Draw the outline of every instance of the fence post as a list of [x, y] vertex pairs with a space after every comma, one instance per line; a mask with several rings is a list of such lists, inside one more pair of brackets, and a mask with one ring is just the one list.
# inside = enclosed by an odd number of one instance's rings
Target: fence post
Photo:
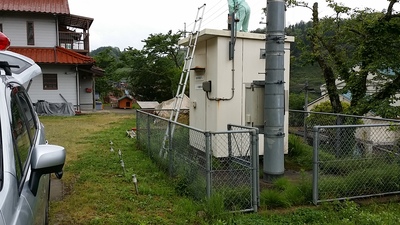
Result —
[[[304, 133], [304, 137], [303, 137], [305, 142], [308, 143], [308, 136], [307, 125], [307, 121], [308, 113], [304, 112], [303, 115], [304, 119], [303, 117], [303, 125]], [[307, 112], [307, 109], [306, 110]]]
[[228, 156], [229, 170], [231, 170], [233, 165], [233, 157], [232, 140], [232, 133], [228, 131], [231, 131], [232, 129], [232, 125], [230, 124], [228, 124], [227, 127], [228, 132], [227, 133], [228, 137], [227, 135], [228, 141]]
[[254, 129], [250, 131], [251, 137], [251, 154], [252, 174], [252, 201], [254, 213], [258, 211], [259, 199], [259, 175], [258, 177], [259, 170], [258, 161], [259, 163], [258, 134], [258, 129]]
[[169, 132], [168, 137], [168, 150], [167, 148], [166, 154], [168, 154], [168, 168], [170, 177], [174, 176], [173, 175], [173, 169], [172, 150], [173, 152], [172, 143], [172, 123], [170, 119], [168, 122], [168, 128]]
[[147, 147], [149, 156], [152, 158], [152, 157], [151, 144], [150, 146], [151, 142], [150, 137], [151, 137], [150, 124], [150, 115], [147, 115], [147, 125], [146, 123], [147, 131]]
[[[228, 157], [230, 164], [232, 159], [232, 157], [231, 159], [232, 155], [232, 135], [229, 131], [228, 134]], [[228, 131], [232, 130], [232, 125], [230, 124], [227, 125], [227, 129]]]
[[313, 202], [316, 206], [318, 202], [318, 179], [319, 159], [318, 155], [319, 141], [319, 126], [314, 126], [313, 131], [313, 185], [312, 183], [313, 189], [312, 187]]
[[207, 170], [206, 177], [206, 185], [207, 185], [206, 189], [207, 193], [207, 197], [210, 198], [211, 196], [211, 175], [212, 171], [211, 160], [211, 135], [208, 131], [204, 133], [205, 135], [205, 144], [206, 150], [205, 148], [206, 162], [206, 172]]
[[139, 145], [139, 146], [141, 145], [140, 140], [140, 135], [139, 137], [140, 129], [140, 124], [141, 120], [140, 119], [140, 115], [139, 110], [135, 110], [136, 118], [136, 138], [137, 142]]

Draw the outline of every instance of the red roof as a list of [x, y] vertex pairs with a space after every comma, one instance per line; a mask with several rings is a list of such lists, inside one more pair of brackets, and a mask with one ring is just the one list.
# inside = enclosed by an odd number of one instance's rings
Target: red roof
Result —
[[72, 64], [76, 65], [76, 64], [80, 65], [85, 64], [94, 64], [95, 60], [91, 57], [83, 55], [71, 50], [60, 47], [49, 48], [21, 47], [10, 47], [8, 50], [15, 52], [28, 57], [35, 61], [36, 63], [65, 64]]
[[34, 12], [45, 13], [60, 14], [70, 14], [68, 2], [68, 0], [1, 0], [0, 3], [0, 11], [11, 11]]

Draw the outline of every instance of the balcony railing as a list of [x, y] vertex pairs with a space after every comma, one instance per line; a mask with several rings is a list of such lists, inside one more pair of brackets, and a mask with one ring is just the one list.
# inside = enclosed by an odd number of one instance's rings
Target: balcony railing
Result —
[[60, 31], [59, 34], [59, 46], [62, 47], [69, 49], [78, 51], [87, 52], [89, 51], [89, 35], [88, 33], [80, 32], [82, 33], [74, 32], [70, 32]]

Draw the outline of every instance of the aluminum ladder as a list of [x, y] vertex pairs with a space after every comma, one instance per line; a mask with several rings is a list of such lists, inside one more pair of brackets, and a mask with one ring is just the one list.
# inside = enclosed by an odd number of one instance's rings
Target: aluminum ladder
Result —
[[[197, 13], [196, 18], [194, 22], [193, 28], [188, 38], [189, 38], [188, 44], [187, 46], [184, 64], [181, 74], [176, 94], [174, 100], [174, 106], [171, 112], [169, 121], [177, 122], [182, 104], [185, 95], [185, 91], [190, 74], [190, 70], [191, 68], [195, 50], [201, 27], [202, 21], [204, 14], [206, 4], [199, 7]], [[162, 147], [160, 151], [160, 157], [166, 156], [167, 151], [168, 147], [166, 145], [168, 140], [173, 137], [175, 126], [172, 122], [172, 126], [168, 126], [164, 137]]]

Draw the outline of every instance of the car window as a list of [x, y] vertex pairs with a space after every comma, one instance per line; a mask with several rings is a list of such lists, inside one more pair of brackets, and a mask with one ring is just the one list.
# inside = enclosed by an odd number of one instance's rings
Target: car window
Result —
[[4, 61], [8, 62], [9, 65], [18, 65], [19, 68], [15, 67], [12, 67], [11, 70], [13, 74], [19, 74], [21, 73], [31, 66], [33, 65], [30, 63], [20, 58], [18, 58], [14, 56], [6, 54], [1, 54], [0, 52], [0, 61]]
[[37, 128], [37, 123], [28, 97], [22, 87], [18, 86], [16, 87], [12, 87], [11, 96], [11, 102], [12, 122], [11, 120], [13, 138], [14, 144], [14, 148], [15, 162], [18, 182], [20, 183], [20, 188], [22, 188], [22, 182], [25, 178], [26, 172], [29, 166], [29, 160], [30, 152], [35, 143], [34, 141], [36, 136]]

